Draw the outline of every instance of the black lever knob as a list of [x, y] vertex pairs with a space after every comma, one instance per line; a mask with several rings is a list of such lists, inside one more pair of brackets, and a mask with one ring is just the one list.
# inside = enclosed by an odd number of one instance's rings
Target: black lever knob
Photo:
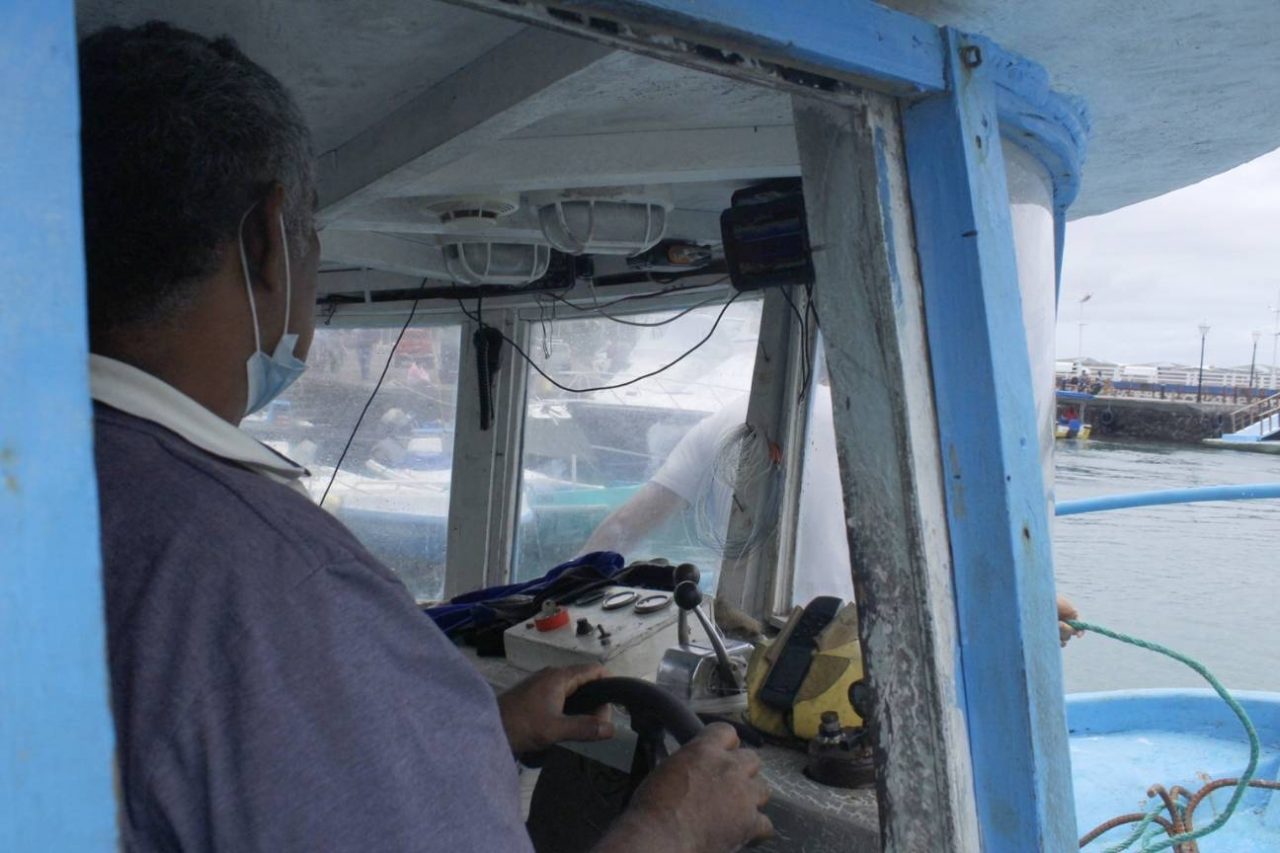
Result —
[[695, 585], [699, 584], [701, 579], [700, 572], [696, 565], [686, 562], [678, 565], [674, 571], [674, 584], [678, 585], [683, 582], [688, 581], [692, 581]]
[[703, 597], [701, 592], [693, 581], [685, 580], [676, 585], [673, 597], [678, 607], [684, 610], [693, 610], [699, 606]]

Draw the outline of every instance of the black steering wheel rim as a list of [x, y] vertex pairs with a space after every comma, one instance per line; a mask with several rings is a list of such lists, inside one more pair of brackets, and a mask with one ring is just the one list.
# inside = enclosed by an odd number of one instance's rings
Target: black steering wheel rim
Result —
[[685, 705], [671, 693], [649, 682], [634, 678], [620, 677], [609, 677], [586, 683], [568, 698], [565, 704], [565, 712], [569, 714], [588, 714], [605, 705], [613, 704], [625, 707], [631, 718], [632, 728], [642, 734], [656, 726], [664, 730], [682, 745], [693, 739], [704, 727], [702, 721]]

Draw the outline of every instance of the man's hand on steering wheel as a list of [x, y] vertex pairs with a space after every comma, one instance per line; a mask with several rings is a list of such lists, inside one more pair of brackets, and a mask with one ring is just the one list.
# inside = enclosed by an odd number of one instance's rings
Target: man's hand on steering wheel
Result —
[[637, 790], [629, 808], [617, 821], [593, 853], [731, 853], [773, 834], [772, 822], [760, 811], [769, 799], [769, 788], [758, 776], [762, 761], [752, 750], [741, 749], [737, 732], [728, 724], [718, 723], [707, 726], [700, 734], [661, 763]]
[[[772, 834], [772, 824], [760, 810], [769, 798], [769, 788], [758, 776], [762, 762], [754, 752], [741, 749], [737, 732], [727, 724], [716, 723], [696, 733], [676, 719], [662, 719], [667, 731], [686, 729], [680, 740], [691, 739], [654, 769], [636, 791], [629, 807], [595, 849], [595, 853], [729, 853]], [[544, 750], [559, 742], [602, 740], [614, 735], [607, 705], [592, 714], [565, 714], [565, 700], [582, 686], [606, 677], [606, 670], [597, 664], [541, 670], [498, 698], [503, 725], [516, 755]], [[663, 703], [635, 688], [658, 689], [626, 679], [610, 679], [598, 692], [606, 696], [615, 692], [635, 717], [642, 707], [661, 708]]]
[[607, 676], [603, 666], [592, 664], [540, 670], [498, 697], [498, 703], [503, 726], [514, 754], [521, 755], [541, 751], [561, 742], [606, 740], [614, 735], [608, 705], [592, 715], [567, 715], [564, 711], [565, 699], [581, 686]]

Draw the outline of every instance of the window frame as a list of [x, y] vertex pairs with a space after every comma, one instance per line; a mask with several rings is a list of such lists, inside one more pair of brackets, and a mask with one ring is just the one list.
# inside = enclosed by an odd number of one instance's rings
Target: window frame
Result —
[[[479, 326], [453, 299], [432, 298], [418, 303], [413, 327], [462, 323], [462, 333], [447, 540], [444, 597], [509, 582], [514, 575], [522, 481], [529, 366], [506, 345], [494, 383], [495, 419], [489, 431], [479, 431], [479, 396], [467, 391], [477, 386], [477, 364], [468, 342]], [[803, 363], [802, 340], [795, 317], [777, 289], [740, 295], [739, 301], [757, 299], [764, 302], [747, 410], [772, 414], [767, 428], [784, 451], [783, 508], [776, 531], [750, 557], [749, 570], [733, 602], [763, 618], [788, 610], [794, 566], [796, 520], [808, 406], [776, 406], [773, 400], [794, 400], [799, 392]], [[557, 296], [587, 310], [577, 311], [558, 304], [556, 320], [600, 318], [593, 302], [608, 304], [620, 297], [652, 292], [654, 296], [609, 306], [609, 314], [623, 318], [663, 311], [679, 311], [718, 296], [711, 306], [719, 307], [735, 293], [727, 281], [709, 276], [690, 277], [685, 293], [655, 281], [595, 288], [583, 281]], [[535, 341], [535, 327], [549, 318], [546, 292], [526, 291], [484, 297], [481, 306], [485, 323], [499, 328], [528, 352]], [[317, 328], [387, 328], [402, 325], [414, 303], [408, 300], [343, 304], [318, 310]], [[465, 297], [465, 311], [474, 315], [474, 297]], [[808, 338], [812, 355], [816, 340], [813, 327]], [[720, 572], [738, 570], [725, 560]], [[749, 508], [752, 496], [738, 495]]]
[[[326, 330], [351, 331], [366, 329], [403, 330], [458, 327], [460, 354], [458, 383], [455, 404], [454, 441], [458, 440], [463, 384], [463, 367], [465, 363], [465, 340], [462, 336], [467, 333], [467, 322], [458, 311], [425, 310], [420, 306], [414, 311], [412, 302], [399, 302], [353, 304], [327, 310], [317, 310], [315, 334]], [[452, 503], [453, 476], [457, 469], [457, 448], [450, 460], [450, 520], [453, 513]], [[380, 379], [374, 377], [367, 386], [360, 389], [360, 400], [369, 400], [368, 395], [379, 387]], [[358, 414], [347, 434], [370, 427], [368, 419], [362, 422]], [[373, 376], [380, 377], [387, 362], [381, 359], [371, 365]], [[448, 575], [448, 563], [451, 544], [446, 538], [446, 584]], [[339, 472], [353, 473], [352, 469], [344, 467]], [[412, 310], [413, 322], [405, 324]], [[393, 348], [388, 355], [393, 358], [397, 350]], [[320, 505], [319, 496], [315, 496], [316, 504]], [[354, 407], [362, 409], [364, 404]]]
[[[625, 306], [613, 306], [609, 312], [612, 316], [631, 317], [663, 311], [677, 311], [694, 306], [714, 296], [724, 297], [708, 305], [715, 308], [723, 307], [725, 300], [732, 297], [734, 290], [725, 280], [713, 285], [686, 292], [668, 292], [649, 300], [637, 299]], [[759, 341], [780, 319], [785, 323], [791, 323], [791, 315], [769, 310], [765, 294], [749, 292], [738, 297], [737, 302], [761, 299], [766, 304], [762, 307], [761, 326], [757, 342], [757, 352], [753, 367], [750, 395], [752, 400], [772, 387], [774, 372], [761, 370], [761, 352]], [[611, 288], [603, 295], [597, 287], [593, 298], [591, 288], [584, 285], [574, 289], [571, 301], [589, 310], [573, 312], [571, 319], [588, 319], [602, 317], [593, 306], [594, 297], [607, 304], [619, 296], [632, 294], [616, 292]], [[527, 340], [532, 340], [532, 328], [544, 319], [539, 308], [526, 306], [518, 310], [518, 318], [523, 327]], [[516, 476], [512, 481], [516, 493], [514, 497], [516, 513], [519, 507], [520, 477], [523, 467], [523, 443], [513, 461]], [[773, 535], [760, 550], [767, 553], [766, 566], [777, 566], [777, 538]], [[505, 555], [507, 571], [500, 582], [504, 582], [514, 575], [515, 554], [513, 549]], [[521, 440], [523, 436], [523, 415], [528, 409], [527, 395], [521, 406]], [[763, 594], [771, 597], [774, 593], [771, 585]], [[722, 563], [719, 571], [724, 572], [727, 563]], [[791, 353], [788, 349], [785, 358], [790, 361]], [[555, 320], [564, 320], [566, 316], [557, 316]], [[530, 369], [525, 365], [526, 378]], [[767, 379], [761, 380], [762, 375], [767, 375]], [[770, 352], [765, 358], [773, 358]], [[516, 542], [513, 534], [511, 544]]]

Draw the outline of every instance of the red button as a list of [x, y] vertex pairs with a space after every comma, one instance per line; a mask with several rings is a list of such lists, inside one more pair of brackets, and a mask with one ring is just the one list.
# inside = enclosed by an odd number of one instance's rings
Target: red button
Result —
[[557, 610], [548, 616], [534, 619], [534, 623], [537, 630], [544, 632], [555, 630], [569, 625], [569, 612], [563, 608], [557, 608]]

